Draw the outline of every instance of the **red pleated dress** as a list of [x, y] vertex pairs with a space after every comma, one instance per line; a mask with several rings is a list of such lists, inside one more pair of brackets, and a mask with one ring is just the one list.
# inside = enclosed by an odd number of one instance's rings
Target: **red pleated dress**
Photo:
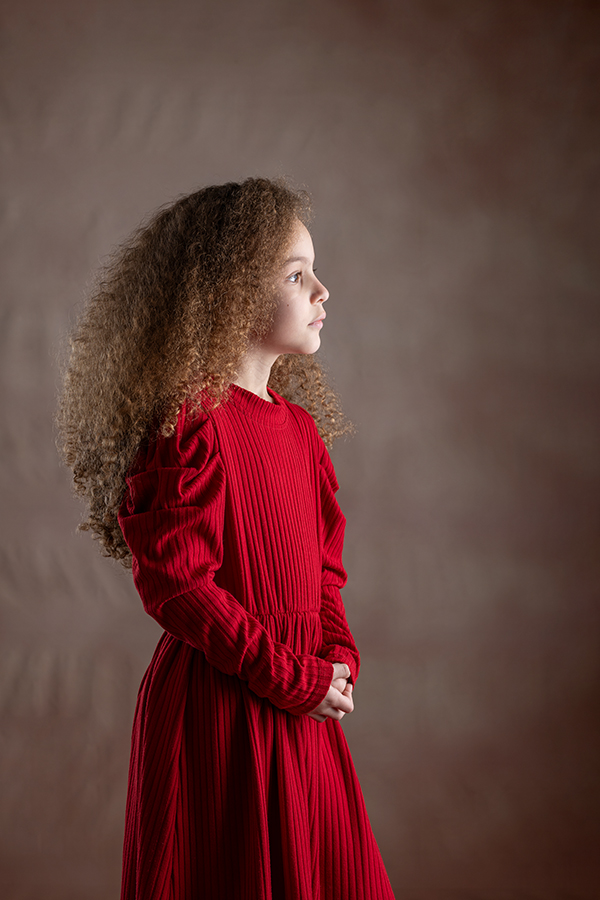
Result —
[[120, 524], [133, 556], [133, 576], [145, 608], [165, 629], [141, 686], [135, 715], [127, 803], [122, 900], [390, 900], [393, 896], [371, 828], [342, 728], [332, 719], [320, 724], [306, 715], [324, 699], [332, 679], [332, 661], [347, 663], [355, 680], [360, 660], [347, 623], [339, 591], [346, 579], [341, 557], [345, 521], [335, 499], [336, 479], [329, 456], [309, 413], [271, 392], [272, 404], [234, 385], [225, 403], [209, 413], [180, 414], [175, 435], [150, 441], [138, 456], [121, 510]]

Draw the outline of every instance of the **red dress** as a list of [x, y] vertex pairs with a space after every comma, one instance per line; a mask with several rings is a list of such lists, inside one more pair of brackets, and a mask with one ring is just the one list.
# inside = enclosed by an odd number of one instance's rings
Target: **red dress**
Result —
[[390, 900], [393, 896], [370, 826], [342, 728], [334, 719], [320, 725], [305, 714], [322, 702], [332, 679], [332, 661], [347, 662], [355, 680], [360, 659], [348, 628], [339, 591], [347, 578], [340, 562], [345, 521], [334, 497], [337, 486], [332, 464], [311, 417], [301, 408], [272, 393], [272, 404], [234, 386], [227, 401], [209, 414], [181, 415], [174, 436], [151, 441], [137, 459], [119, 521], [134, 558], [133, 576], [145, 608], [165, 629], [141, 686], [135, 715], [127, 807], [122, 900]]

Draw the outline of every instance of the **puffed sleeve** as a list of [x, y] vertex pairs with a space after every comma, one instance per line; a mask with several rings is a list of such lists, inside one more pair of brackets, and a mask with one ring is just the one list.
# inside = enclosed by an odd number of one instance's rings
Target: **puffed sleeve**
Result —
[[317, 656], [294, 654], [288, 647], [273, 640], [261, 624], [228, 592], [215, 584], [214, 577], [222, 562], [226, 478], [211, 419], [202, 412], [192, 419], [181, 414], [175, 435], [150, 442], [144, 459], [138, 461], [127, 483], [128, 487], [119, 516], [121, 529], [133, 556], [133, 578], [145, 609], [168, 633], [204, 652], [209, 663], [224, 673], [247, 681], [251, 690], [280, 708], [295, 714], [310, 712], [324, 699], [332, 679], [332, 664]]
[[332, 662], [344, 662], [350, 667], [352, 681], [357, 678], [360, 665], [360, 657], [347, 623], [345, 611], [339, 590], [346, 584], [347, 576], [342, 564], [342, 552], [346, 520], [338, 505], [335, 495], [338, 489], [338, 485], [332, 462], [324, 445], [322, 445], [319, 467], [320, 485], [320, 506], [322, 553], [321, 602], [321, 616], [323, 636], [323, 643], [320, 654], [322, 658]]

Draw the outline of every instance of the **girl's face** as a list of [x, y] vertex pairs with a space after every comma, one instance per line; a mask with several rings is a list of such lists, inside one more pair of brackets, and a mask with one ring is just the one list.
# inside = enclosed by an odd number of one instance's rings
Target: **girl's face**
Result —
[[320, 333], [326, 315], [322, 306], [329, 296], [328, 291], [316, 276], [313, 266], [315, 257], [312, 239], [307, 229], [299, 221], [293, 233], [288, 254], [280, 273], [277, 278], [275, 295], [277, 306], [271, 331], [261, 341], [262, 350], [276, 355], [292, 353], [311, 354], [317, 351], [321, 342]]

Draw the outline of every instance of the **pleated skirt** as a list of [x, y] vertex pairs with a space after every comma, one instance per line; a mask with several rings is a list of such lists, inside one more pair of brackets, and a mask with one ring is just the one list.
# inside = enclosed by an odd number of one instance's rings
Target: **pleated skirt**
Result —
[[202, 652], [164, 633], [141, 685], [134, 721], [125, 831], [122, 900], [385, 900], [394, 898], [369, 822], [358, 780], [340, 723], [330, 720], [323, 724], [283, 711], [253, 693], [242, 680], [222, 673], [208, 663]]

